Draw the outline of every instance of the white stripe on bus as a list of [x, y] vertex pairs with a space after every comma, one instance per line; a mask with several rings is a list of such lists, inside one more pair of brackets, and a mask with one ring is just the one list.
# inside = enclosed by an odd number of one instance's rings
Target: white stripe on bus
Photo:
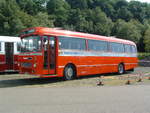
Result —
[[[95, 65], [77, 65], [77, 67], [92, 67], [105, 66], [117, 66], [119, 64], [97, 64]], [[125, 65], [137, 64], [136, 65], [138, 64], [136, 63], [125, 63]], [[66, 66], [57, 66], [60, 68], [64, 68]]]
[[98, 52], [84, 51], [77, 51], [71, 50], [73, 51], [69, 50], [62, 50], [60, 51], [59, 52], [59, 56], [99, 56], [114, 57], [137, 57], [137, 53], [116, 53], [112, 52], [114, 53], [110, 52]]

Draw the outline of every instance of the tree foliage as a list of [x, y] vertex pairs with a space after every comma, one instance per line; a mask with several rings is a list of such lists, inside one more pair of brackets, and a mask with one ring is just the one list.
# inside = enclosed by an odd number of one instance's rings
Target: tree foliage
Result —
[[148, 28], [145, 32], [144, 37], [145, 49], [146, 52], [150, 52], [150, 28]]
[[0, 0], [0, 35], [11, 35], [15, 36], [23, 29], [30, 27], [40, 26], [47, 27], [61, 27], [65, 29], [78, 31], [96, 34], [108, 36], [112, 36], [125, 39], [131, 40], [137, 43], [139, 51], [150, 51], [150, 41], [149, 43], [150, 37], [150, 4], [146, 3], [143, 3], [136, 1], [127, 2], [126, 0]]

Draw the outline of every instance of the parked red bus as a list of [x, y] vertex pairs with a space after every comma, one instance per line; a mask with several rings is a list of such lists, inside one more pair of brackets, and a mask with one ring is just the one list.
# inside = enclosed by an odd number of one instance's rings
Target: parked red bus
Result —
[[21, 41], [19, 37], [2, 36], [0, 36], [0, 37], [0, 72], [10, 72], [19, 71], [18, 64], [18, 55], [20, 51], [19, 48], [20, 50]]
[[37, 75], [41, 77], [63, 77], [67, 80], [73, 79], [73, 78], [81, 76], [97, 74], [117, 72], [121, 74], [128, 70], [133, 70], [137, 65], [138, 60], [137, 57], [137, 52], [136, 45], [133, 41], [124, 40], [112, 37], [108, 37], [96, 35], [89, 34], [58, 29], [52, 28], [36, 27], [34, 28], [25, 29], [21, 34], [22, 46], [21, 53], [19, 57], [20, 67], [20, 73], [26, 73], [34, 75]]

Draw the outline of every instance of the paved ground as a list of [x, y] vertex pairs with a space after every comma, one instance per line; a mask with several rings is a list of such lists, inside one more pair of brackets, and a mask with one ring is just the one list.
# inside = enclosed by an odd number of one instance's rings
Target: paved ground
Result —
[[42, 87], [36, 88], [4, 88], [0, 89], [0, 113], [150, 113], [150, 85], [134, 85], [126, 86], [128, 85], [124, 86], [118, 86], [112, 87], [108, 86], [100, 87], [92, 87], [60, 88], [40, 88]]
[[[0, 113], [150, 113], [150, 80], [147, 79], [150, 77], [150, 67], [140, 67], [136, 68], [135, 72], [131, 73], [127, 73], [123, 75], [109, 74], [104, 75], [103, 80], [105, 86], [96, 86], [99, 81], [99, 76], [101, 75], [96, 75], [85, 77], [80, 78], [76, 80], [70, 81], [63, 81], [59, 78], [48, 78], [44, 79], [33, 76], [22, 75], [16, 74], [0, 74]], [[139, 75], [142, 75], [142, 82], [137, 82]], [[131, 82], [131, 85], [125, 85], [125, 83], [129, 78]]]

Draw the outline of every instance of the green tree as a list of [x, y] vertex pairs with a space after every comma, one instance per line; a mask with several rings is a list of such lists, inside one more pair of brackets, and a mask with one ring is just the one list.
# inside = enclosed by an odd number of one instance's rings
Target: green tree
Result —
[[[137, 18], [142, 24], [143, 22], [146, 17], [146, 10], [144, 9], [148, 6], [144, 3], [141, 3], [137, 1], [131, 1], [129, 4], [128, 10], [129, 9], [133, 15], [133, 16], [136, 20]], [[149, 11], [148, 10], [148, 12], [149, 12]]]
[[112, 20], [111, 22], [111, 18], [110, 20], [106, 15], [101, 9], [97, 7], [98, 8], [96, 8], [92, 11], [91, 16], [89, 13], [88, 18], [92, 18], [91, 19], [94, 25], [93, 26], [93, 33], [103, 35], [110, 36], [113, 25]]
[[39, 12], [36, 16], [33, 17], [36, 19], [36, 20], [38, 24], [37, 26], [46, 27], [54, 27], [53, 21], [55, 20], [51, 19], [53, 17], [50, 16], [46, 13]]
[[150, 27], [145, 31], [144, 38], [145, 50], [146, 52], [150, 52]]
[[66, 23], [67, 22], [70, 8], [70, 6], [66, 1], [62, 0], [49, 0], [47, 4], [47, 8], [48, 14], [53, 15], [54, 20], [55, 18], [54, 24], [55, 26], [60, 27], [64, 26]]
[[0, 5], [0, 15], [1, 17], [0, 22], [1, 26], [0, 29], [0, 33], [3, 35], [16, 35], [16, 34], [20, 29], [24, 28], [22, 22], [18, 19], [17, 15], [18, 17], [19, 8], [16, 3], [15, 0], [10, 0], [12, 1], [7, 0], [5, 1], [3, 1]]
[[88, 8], [88, 0], [66, 0], [71, 6], [73, 8], [85, 9]]
[[138, 43], [140, 39], [142, 36], [141, 37], [141, 32], [138, 28], [132, 21], [128, 22], [126, 22], [122, 20], [118, 20], [115, 24], [113, 30], [115, 32], [111, 33], [120, 38], [121, 38], [133, 41], [136, 43]]
[[118, 18], [123, 19], [123, 20], [128, 21], [132, 19], [133, 17], [132, 13], [127, 9], [127, 6], [126, 8], [124, 7], [119, 9], [118, 8], [117, 15], [118, 13]]
[[19, 5], [20, 9], [27, 13], [31, 15], [35, 15], [39, 12], [46, 12], [46, 8], [45, 4], [47, 3], [47, 0], [16, 0], [17, 4]]

